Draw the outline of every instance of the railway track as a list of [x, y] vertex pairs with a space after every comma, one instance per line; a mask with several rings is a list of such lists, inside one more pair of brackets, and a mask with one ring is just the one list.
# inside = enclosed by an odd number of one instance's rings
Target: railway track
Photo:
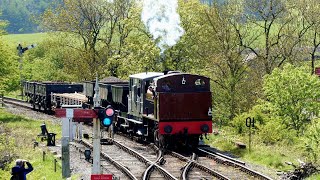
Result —
[[[135, 179], [133, 180], [142, 179], [177, 179], [166, 170], [157, 164], [160, 160], [162, 155], [160, 150], [158, 151], [158, 155], [154, 154], [150, 156], [150, 154], [146, 153], [143, 155], [120, 142], [114, 140], [108, 139], [113, 143], [110, 145], [102, 146], [101, 153], [102, 162], [107, 161], [122, 172], [129, 179]], [[93, 148], [92, 144], [87, 141], [78, 141], [78, 143], [84, 145], [85, 148]], [[155, 175], [151, 174], [153, 170], [159, 171]], [[106, 166], [106, 164], [102, 163], [102, 166]]]
[[220, 153], [214, 152], [210, 150], [207, 149], [209, 148], [200, 148], [202, 147], [198, 148], [199, 160], [198, 158], [199, 163], [204, 165], [207, 166], [213, 166], [215, 170], [216, 170], [222, 174], [224, 174], [231, 179], [255, 179], [270, 180], [273, 179], [269, 177], [249, 168], [249, 167], [245, 166], [245, 163], [236, 159], [231, 158]]
[[[101, 149], [101, 165], [105, 172], [121, 179], [184, 179], [265, 179], [269, 180], [270, 178], [247, 167], [244, 162], [234, 159], [220, 153], [210, 150], [210, 147], [199, 147], [198, 150], [191, 155], [182, 155], [175, 152], [167, 151], [165, 152], [161, 151], [154, 146], [134, 141], [127, 137], [121, 136], [116, 134], [114, 140], [107, 138], [111, 145], [104, 145]], [[33, 108], [26, 102], [12, 98], [5, 97], [4, 102], [29, 109]], [[84, 141], [75, 141], [77, 149], [81, 152], [88, 148], [92, 149], [91, 142], [82, 140]], [[88, 126], [87, 132], [92, 132]]]
[[31, 104], [25, 101], [13, 98], [7, 97], [4, 96], [3, 98], [4, 104], [10, 104], [25, 108], [30, 109], [32, 109], [32, 106], [30, 105]]

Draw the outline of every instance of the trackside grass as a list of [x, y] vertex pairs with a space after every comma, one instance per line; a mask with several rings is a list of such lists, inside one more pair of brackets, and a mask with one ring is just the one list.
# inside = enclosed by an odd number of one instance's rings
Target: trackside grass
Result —
[[[232, 129], [225, 127], [220, 130], [218, 135], [210, 135], [205, 142], [211, 146], [225, 152], [229, 152], [244, 161], [264, 167], [270, 168], [274, 170], [274, 172], [278, 171], [285, 172], [290, 171], [294, 168], [286, 164], [286, 162], [291, 162], [296, 165], [300, 164], [296, 161], [299, 159], [305, 162], [308, 160], [304, 159], [305, 155], [304, 148], [304, 142], [298, 139], [292, 144], [288, 144], [284, 142], [280, 142], [276, 144], [270, 145], [266, 145], [260, 142], [259, 137], [252, 135], [251, 151], [249, 153], [249, 134], [241, 135], [242, 136], [232, 133]], [[241, 149], [235, 145], [235, 142], [241, 142], [246, 144], [246, 149]], [[320, 179], [320, 174], [316, 174], [308, 178], [309, 180]], [[279, 179], [275, 173], [272, 178]]]
[[[57, 180], [62, 179], [61, 174], [61, 162], [59, 159], [57, 165], [56, 172], [54, 172], [54, 156], [50, 152], [46, 150], [46, 142], [42, 142], [35, 137], [41, 132], [40, 127], [43, 121], [27, 119], [21, 116], [13, 115], [9, 113], [4, 109], [0, 109], [0, 163], [1, 167], [0, 172], [0, 179], [10, 179], [10, 172], [15, 163], [15, 159], [25, 159], [30, 161], [34, 168], [32, 172], [27, 175], [27, 180]], [[46, 122], [49, 131], [58, 133], [56, 139], [61, 139], [61, 126], [53, 124], [49, 122]], [[34, 147], [34, 142], [36, 139], [39, 143], [39, 147]], [[45, 159], [43, 162], [43, 150], [45, 153]], [[5, 160], [10, 160], [6, 165]], [[72, 179], [76, 179], [74, 176]]]

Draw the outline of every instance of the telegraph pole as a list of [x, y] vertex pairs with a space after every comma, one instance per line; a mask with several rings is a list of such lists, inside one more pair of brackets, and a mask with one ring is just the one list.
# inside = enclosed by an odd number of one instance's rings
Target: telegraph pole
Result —
[[[93, 118], [93, 163], [92, 174], [101, 174], [101, 170], [100, 153], [101, 148], [100, 139], [101, 136], [100, 131], [100, 122], [98, 118]], [[96, 78], [95, 89], [94, 87], [95, 92], [93, 100], [94, 104], [94, 108], [100, 108], [100, 103], [101, 101], [99, 91], [98, 78], [98, 74]]]
[[20, 43], [17, 48], [19, 57], [19, 65], [20, 81], [21, 96], [22, 100], [24, 98], [23, 91], [23, 83], [22, 68], [22, 59], [23, 49]]
[[22, 67], [23, 69], [22, 65], [23, 63], [22, 56], [24, 52], [35, 47], [37, 45], [35, 44], [31, 44], [30, 46], [23, 48], [21, 44], [19, 43], [17, 47], [19, 58], [19, 66], [20, 76], [21, 92], [21, 98], [24, 99], [24, 95], [23, 91], [24, 81], [22, 71]]

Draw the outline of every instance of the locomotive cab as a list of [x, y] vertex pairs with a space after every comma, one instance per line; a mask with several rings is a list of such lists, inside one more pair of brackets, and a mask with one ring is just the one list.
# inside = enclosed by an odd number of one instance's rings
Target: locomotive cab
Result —
[[153, 78], [158, 77], [163, 75], [163, 73], [153, 72], [145, 72], [143, 73], [135, 74], [130, 76], [129, 85], [128, 109], [128, 113], [132, 118], [134, 117], [135, 119], [142, 120], [142, 115], [145, 114], [153, 114], [154, 108], [154, 104], [153, 99], [150, 88], [153, 84]]
[[129, 83], [128, 106], [128, 113], [123, 113], [118, 117], [118, 121], [120, 128], [126, 132], [144, 137], [149, 137], [149, 133], [154, 127], [154, 123], [151, 121], [145, 118], [146, 114], [153, 117], [154, 103], [150, 95], [150, 90], [148, 91], [149, 88], [152, 84], [154, 78], [156, 77], [163, 76], [163, 73], [153, 72], [145, 72], [143, 73], [136, 74], [129, 76]]

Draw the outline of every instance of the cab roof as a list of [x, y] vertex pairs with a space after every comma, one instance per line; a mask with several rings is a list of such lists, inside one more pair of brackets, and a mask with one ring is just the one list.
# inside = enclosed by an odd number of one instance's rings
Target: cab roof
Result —
[[155, 72], [145, 72], [141, 73], [135, 74], [128, 76], [131, 78], [140, 79], [142, 80], [156, 77], [161, 76], [165, 75], [163, 74], [165, 73]]

